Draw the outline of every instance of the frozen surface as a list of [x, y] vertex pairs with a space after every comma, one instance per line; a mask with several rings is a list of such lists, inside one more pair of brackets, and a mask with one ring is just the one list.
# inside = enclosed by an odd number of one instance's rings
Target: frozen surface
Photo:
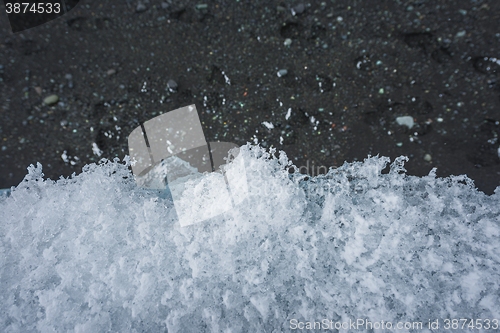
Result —
[[[392, 163], [390, 173], [380, 173], [390, 160], [383, 157], [372, 157], [362, 162], [345, 165], [323, 176], [305, 180], [298, 173], [289, 178], [287, 157], [272, 158], [258, 146], [243, 146], [239, 154], [244, 158], [248, 191], [245, 199], [231, 211], [206, 222], [180, 228], [172, 200], [162, 192], [137, 189], [125, 160], [86, 166], [81, 175], [56, 181], [44, 180], [41, 165], [29, 167], [29, 173], [8, 199], [0, 199], [0, 332], [107, 332], [277, 332], [290, 330], [290, 320], [318, 321], [324, 318], [335, 321], [363, 319], [374, 321], [423, 321], [450, 318], [500, 318], [500, 187], [491, 197], [476, 191], [467, 177], [437, 178], [432, 174], [422, 178], [404, 175], [403, 157]], [[205, 183], [204, 191], [219, 191], [218, 187]]]

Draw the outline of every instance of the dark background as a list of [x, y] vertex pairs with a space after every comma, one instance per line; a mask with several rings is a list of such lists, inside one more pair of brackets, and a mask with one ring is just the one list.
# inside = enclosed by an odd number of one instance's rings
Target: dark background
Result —
[[[411, 175], [425, 175], [435, 166], [439, 176], [466, 174], [473, 179], [480, 190], [490, 193], [500, 184], [500, 81], [500, 1], [339, 1], [170, 1], [99, 1], [85, 0], [66, 15], [44, 25], [16, 34], [12, 34], [2, 3], [0, 17], [0, 188], [18, 185], [30, 163], [42, 162], [46, 176], [53, 179], [80, 172], [83, 165], [105, 158], [124, 157], [128, 152], [127, 135], [140, 123], [162, 113], [193, 103], [197, 105], [208, 141], [229, 141], [240, 145], [257, 140], [264, 146], [284, 150], [296, 165], [339, 166], [345, 161], [363, 160], [367, 155], [410, 156], [407, 168]], [[399, 116], [412, 116], [416, 125], [410, 130], [394, 121]], [[53, 94], [59, 95], [59, 103], [50, 106], [43, 103], [44, 98]], [[178, 90], [170, 91], [166, 85], [169, 80], [177, 82]], [[103, 154], [99, 156], [93, 152], [93, 143]], [[287, 75], [278, 77], [277, 72], [287, 69]], [[268, 129], [262, 122], [273, 123], [274, 129]], [[288, 37], [293, 43], [284, 45]]]

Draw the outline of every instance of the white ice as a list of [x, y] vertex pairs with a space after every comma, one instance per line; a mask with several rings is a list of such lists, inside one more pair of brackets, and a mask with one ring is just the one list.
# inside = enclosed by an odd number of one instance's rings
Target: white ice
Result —
[[[360, 319], [390, 322], [441, 320], [447, 318], [500, 319], [500, 186], [491, 197], [476, 190], [468, 177], [436, 178], [434, 171], [425, 177], [407, 176], [403, 167], [404, 157], [391, 163], [389, 173], [381, 173], [390, 160], [384, 157], [370, 157], [363, 162], [347, 163], [325, 175], [305, 179], [298, 173], [289, 176], [287, 169], [290, 163], [284, 154], [275, 157], [257, 146], [246, 145], [241, 148], [246, 179], [245, 198], [230, 211], [201, 223], [180, 228], [172, 200], [164, 192], [138, 189], [126, 160], [87, 165], [81, 174], [56, 181], [43, 179], [42, 165], [31, 166], [23, 182], [13, 190], [10, 197], [0, 199], [0, 332], [7, 332], [272, 332], [291, 331], [291, 321], [306, 322], [323, 320], [344, 321]], [[221, 189], [206, 180], [203, 191], [216, 192]], [[238, 189], [231, 194], [238, 198]]]

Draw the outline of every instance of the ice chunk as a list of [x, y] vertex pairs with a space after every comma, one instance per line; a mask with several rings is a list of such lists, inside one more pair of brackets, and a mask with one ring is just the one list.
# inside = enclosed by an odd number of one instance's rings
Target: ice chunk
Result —
[[261, 123], [263, 124], [261, 125], [263, 125], [268, 129], [274, 129], [274, 124], [270, 122], [265, 121]]
[[410, 129], [414, 126], [414, 122], [413, 117], [409, 116], [402, 116], [396, 118], [396, 122], [400, 125], [402, 125], [406, 126]]
[[[8, 197], [0, 200], [0, 332], [65, 331], [90, 332], [110, 331], [131, 332], [244, 332], [290, 331], [292, 321], [310, 322], [325, 318], [341, 323], [359, 319], [375, 322], [423, 321], [448, 318], [500, 318], [500, 271], [500, 186], [491, 197], [477, 191], [468, 177], [437, 178], [434, 170], [426, 177], [407, 176], [404, 169], [405, 157], [393, 162], [389, 173], [381, 173], [390, 161], [384, 157], [369, 157], [364, 162], [348, 163], [327, 173], [307, 180], [299, 173], [289, 174], [290, 162], [283, 152], [278, 156], [257, 146], [245, 145], [232, 163], [224, 167], [226, 176], [239, 180], [244, 169], [244, 182], [229, 182], [232, 197], [239, 202], [231, 211], [187, 228], [181, 228], [174, 201], [160, 190], [142, 189], [136, 185], [127, 160], [87, 165], [79, 175], [55, 181], [44, 179], [41, 165], [31, 166], [25, 178]], [[182, 169], [192, 198], [184, 203], [183, 214], [212, 214], [197, 210], [198, 201], [211, 201], [211, 196], [224, 189], [221, 172], [200, 177], [195, 169]]]

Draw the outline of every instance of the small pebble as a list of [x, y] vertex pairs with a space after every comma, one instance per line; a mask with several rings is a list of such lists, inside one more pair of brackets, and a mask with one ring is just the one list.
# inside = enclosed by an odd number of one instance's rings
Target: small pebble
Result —
[[290, 38], [286, 38], [288, 39], [285, 39], [284, 44], [286, 46], [290, 46], [292, 44], [292, 40]]
[[106, 72], [108, 76], [110, 76], [116, 73], [116, 70], [114, 69], [110, 69]]
[[141, 2], [139, 2], [136, 8], [136, 12], [139, 13], [146, 11], [147, 7]]
[[72, 74], [67, 74], [66, 73], [65, 78], [68, 82], [68, 86], [71, 90], [73, 87]]
[[39, 95], [43, 94], [42, 93], [42, 88], [38, 86], [34, 87], [35, 92]]
[[178, 85], [174, 80], [171, 79], [167, 82], [167, 86], [169, 90], [173, 92], [177, 90], [178, 86]]
[[57, 95], [53, 94], [54, 95], [50, 95], [44, 98], [43, 102], [47, 105], [52, 105], [58, 102], [59, 101], [59, 97]]
[[425, 154], [424, 156], [424, 160], [428, 162], [429, 162], [433, 159], [432, 158], [430, 154]]
[[302, 2], [291, 9], [292, 15], [298, 15], [302, 14], [305, 10], [305, 6]]
[[396, 142], [396, 146], [401, 147], [402, 147], [403, 143], [402, 142], [398, 142], [397, 144]]
[[288, 71], [285, 69], [281, 69], [277, 72], [277, 76], [280, 77], [287, 75]]
[[162, 2], [161, 4], [161, 8], [164, 9], [168, 9], [169, 8], [169, 4], [165, 2]]
[[199, 4], [197, 4], [196, 7], [196, 9], [200, 10], [205, 9], [209, 8], [208, 7], [208, 5], [203, 3]]

